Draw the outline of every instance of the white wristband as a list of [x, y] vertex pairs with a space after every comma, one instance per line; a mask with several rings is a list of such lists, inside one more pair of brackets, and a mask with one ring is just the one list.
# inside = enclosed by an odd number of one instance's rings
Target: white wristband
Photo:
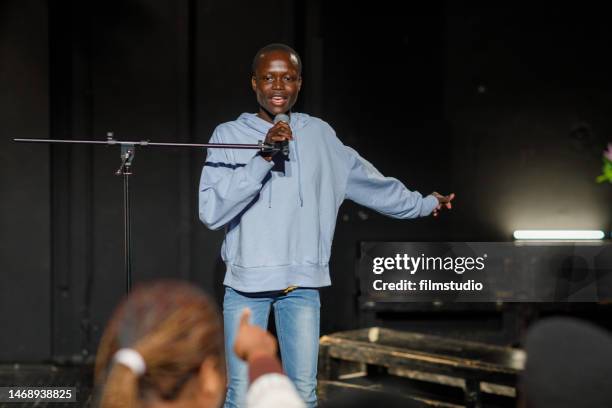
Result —
[[112, 359], [117, 363], [119, 363], [127, 367], [137, 375], [138, 377], [144, 374], [146, 370], [146, 365], [144, 360], [142, 356], [136, 350], [128, 348], [124, 348], [117, 351]]

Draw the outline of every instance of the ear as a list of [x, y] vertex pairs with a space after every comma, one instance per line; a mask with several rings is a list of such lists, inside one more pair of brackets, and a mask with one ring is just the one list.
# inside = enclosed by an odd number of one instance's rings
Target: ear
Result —
[[301, 89], [302, 83], [302, 79], [301, 74], [298, 79], [298, 83], [297, 85], [298, 93]]
[[219, 365], [221, 363], [217, 357], [209, 356], [202, 363], [200, 367], [198, 380], [201, 391], [205, 396], [214, 400], [223, 397], [226, 383], [224, 371], [219, 369]]
[[255, 75], [252, 75], [251, 80], [251, 84], [253, 92], [254, 91], [256, 91], [257, 82], [256, 79]]

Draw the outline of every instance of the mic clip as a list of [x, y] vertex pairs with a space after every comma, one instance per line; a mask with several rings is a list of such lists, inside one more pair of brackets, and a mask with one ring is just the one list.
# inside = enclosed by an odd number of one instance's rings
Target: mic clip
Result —
[[261, 153], [274, 155], [280, 152], [288, 161], [289, 153], [289, 146], [288, 141], [276, 142], [273, 144], [268, 144], [262, 141], [258, 141], [258, 145]]
[[287, 141], [283, 141], [281, 142], [276, 142], [275, 144], [278, 149], [283, 156], [285, 156], [285, 160], [289, 160], [289, 142]]
[[276, 146], [272, 144], [268, 144], [263, 141], [259, 140], [258, 143], [259, 149], [261, 153], [267, 153], [265, 154], [275, 153], [279, 151], [279, 150]]

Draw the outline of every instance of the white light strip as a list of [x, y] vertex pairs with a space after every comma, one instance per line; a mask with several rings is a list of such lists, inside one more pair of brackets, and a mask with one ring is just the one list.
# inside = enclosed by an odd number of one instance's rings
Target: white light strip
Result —
[[521, 240], [599, 240], [604, 238], [605, 236], [604, 232], [599, 230], [517, 230], [513, 232], [514, 239]]

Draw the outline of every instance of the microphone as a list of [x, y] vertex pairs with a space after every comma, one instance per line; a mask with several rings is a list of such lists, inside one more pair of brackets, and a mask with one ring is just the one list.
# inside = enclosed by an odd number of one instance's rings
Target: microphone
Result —
[[[277, 147], [279, 147], [281, 152], [285, 157], [289, 157], [289, 143], [286, 139], [284, 141], [276, 143]], [[274, 118], [273, 123], [276, 124], [280, 122], [285, 122], [283, 123], [289, 124], [290, 120], [289, 116], [283, 113], [279, 114], [277, 114]]]

